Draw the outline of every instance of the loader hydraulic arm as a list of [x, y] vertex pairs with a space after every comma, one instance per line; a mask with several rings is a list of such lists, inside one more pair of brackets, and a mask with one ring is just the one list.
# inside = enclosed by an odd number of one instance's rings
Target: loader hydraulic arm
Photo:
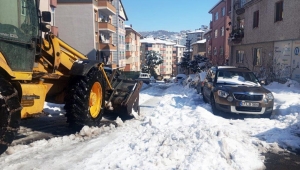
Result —
[[53, 34], [49, 32], [42, 41], [42, 46], [41, 48], [43, 57], [48, 64], [55, 70], [53, 71], [57, 70], [61, 64], [69, 70], [71, 70], [72, 67], [74, 62], [80, 60], [87, 60], [88, 58], [84, 55], [66, 43], [64, 42]]

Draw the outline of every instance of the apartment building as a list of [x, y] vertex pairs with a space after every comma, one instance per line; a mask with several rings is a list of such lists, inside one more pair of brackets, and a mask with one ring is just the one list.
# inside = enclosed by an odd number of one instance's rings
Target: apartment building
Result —
[[199, 29], [194, 30], [196, 31], [191, 31], [186, 33], [186, 39], [188, 40], [192, 40], [190, 41], [191, 43], [191, 44], [203, 39], [204, 37], [205, 30]]
[[141, 39], [141, 58], [140, 56], [141, 62], [141, 66], [142, 68], [145, 63], [145, 55], [147, 51], [151, 51], [152, 50], [157, 52], [160, 53], [164, 61], [164, 62], [157, 67], [155, 71], [156, 71], [157, 74], [162, 76], [165, 78], [169, 78], [172, 76], [173, 70], [172, 63], [173, 65], [173, 48], [175, 44], [175, 43], [162, 40], [158, 39], [150, 38], [144, 38], [146, 39]]
[[56, 26], [55, 17], [55, 10], [57, 6], [57, 0], [42, 0], [44, 1], [40, 1], [40, 5], [39, 7], [40, 11], [47, 11], [51, 12], [51, 17], [52, 21], [50, 22], [51, 26], [51, 31], [54, 35], [58, 36], [58, 27]]
[[126, 63], [125, 54], [125, 29], [124, 22], [127, 18], [125, 11], [120, 0], [57, 0], [57, 6], [55, 18], [56, 25], [59, 27], [59, 37], [71, 46], [85, 55], [92, 60], [97, 60], [105, 63], [113, 68], [125, 68]]
[[202, 39], [202, 40], [197, 41], [191, 44], [192, 48], [192, 61], [194, 58], [194, 56], [199, 55], [206, 57], [206, 39]]
[[213, 65], [225, 65], [229, 59], [229, 44], [228, 46], [229, 31], [226, 31], [227, 26], [228, 28], [228, 23], [232, 20], [230, 19], [231, 7], [231, 0], [221, 0], [208, 12], [213, 15], [212, 16], [212, 20], [210, 24], [210, 31], [206, 33], [205, 37], [208, 37], [207, 45], [206, 49], [207, 51], [208, 57]]
[[176, 65], [181, 62], [181, 58], [183, 57], [183, 54], [186, 49], [186, 47], [182, 45], [178, 44], [176, 44], [175, 46], [174, 44], [173, 51], [173, 56], [172, 71], [173, 71], [172, 75], [175, 76], [178, 74], [183, 73], [185, 69], [181, 68], [180, 65]]
[[299, 67], [300, 59], [299, 55], [300, 43], [300, 33], [299, 29], [300, 21], [300, 16], [295, 14], [299, 13], [300, 0], [237, 0], [232, 3], [233, 12], [232, 13], [231, 36], [229, 40], [231, 45], [231, 57], [230, 61], [232, 65], [245, 66], [256, 72], [259, 77], [269, 77], [271, 72], [275, 73], [277, 78], [291, 78], [300, 82], [300, 71]]
[[127, 25], [125, 26], [126, 32], [125, 40], [126, 50], [126, 66], [124, 70], [127, 71], [139, 71], [141, 70], [140, 63], [140, 48], [141, 44], [140, 40], [142, 36], [136, 31], [132, 28], [132, 25], [128, 26]]

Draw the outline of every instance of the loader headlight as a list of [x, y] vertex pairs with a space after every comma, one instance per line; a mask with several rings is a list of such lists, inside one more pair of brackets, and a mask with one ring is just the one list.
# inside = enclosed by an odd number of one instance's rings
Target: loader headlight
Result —
[[229, 94], [226, 92], [222, 90], [218, 90], [217, 92], [220, 97], [226, 98]]
[[272, 93], [267, 93], [266, 95], [266, 99], [271, 100], [275, 99], [274, 98], [274, 97]]

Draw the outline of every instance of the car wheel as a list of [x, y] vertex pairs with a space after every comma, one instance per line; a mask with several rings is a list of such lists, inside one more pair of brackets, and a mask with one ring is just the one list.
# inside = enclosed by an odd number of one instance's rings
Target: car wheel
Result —
[[204, 95], [203, 92], [203, 90], [201, 90], [201, 94], [204, 102], [207, 103], [208, 103], [208, 101]]
[[211, 94], [211, 97], [210, 102], [213, 114], [217, 115], [220, 114], [218, 108], [217, 110], [215, 100], [213, 94]]

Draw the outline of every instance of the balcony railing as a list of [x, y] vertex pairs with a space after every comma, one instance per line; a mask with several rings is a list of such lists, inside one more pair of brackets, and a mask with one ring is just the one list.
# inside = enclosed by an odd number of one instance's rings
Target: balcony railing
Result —
[[102, 51], [100, 50], [107, 51], [116, 51], [117, 49], [117, 47], [111, 44], [101, 43], [99, 43], [99, 50]]
[[116, 27], [111, 24], [107, 22], [99, 22], [98, 25], [99, 30], [102, 31], [106, 31], [110, 33], [115, 33], [116, 31]]
[[58, 36], [58, 27], [54, 26], [51, 26], [51, 31], [54, 35]]
[[50, 6], [54, 7], [55, 9], [57, 6], [57, 0], [50, 0]]
[[244, 29], [240, 28], [238, 29], [231, 30], [233, 31], [230, 33], [230, 37], [229, 38], [232, 42], [236, 43], [240, 43], [244, 37]]
[[110, 3], [105, 0], [99, 0], [98, 3], [98, 9], [102, 11], [100, 12], [103, 12], [109, 15], [115, 15], [116, 13], [116, 8]]

